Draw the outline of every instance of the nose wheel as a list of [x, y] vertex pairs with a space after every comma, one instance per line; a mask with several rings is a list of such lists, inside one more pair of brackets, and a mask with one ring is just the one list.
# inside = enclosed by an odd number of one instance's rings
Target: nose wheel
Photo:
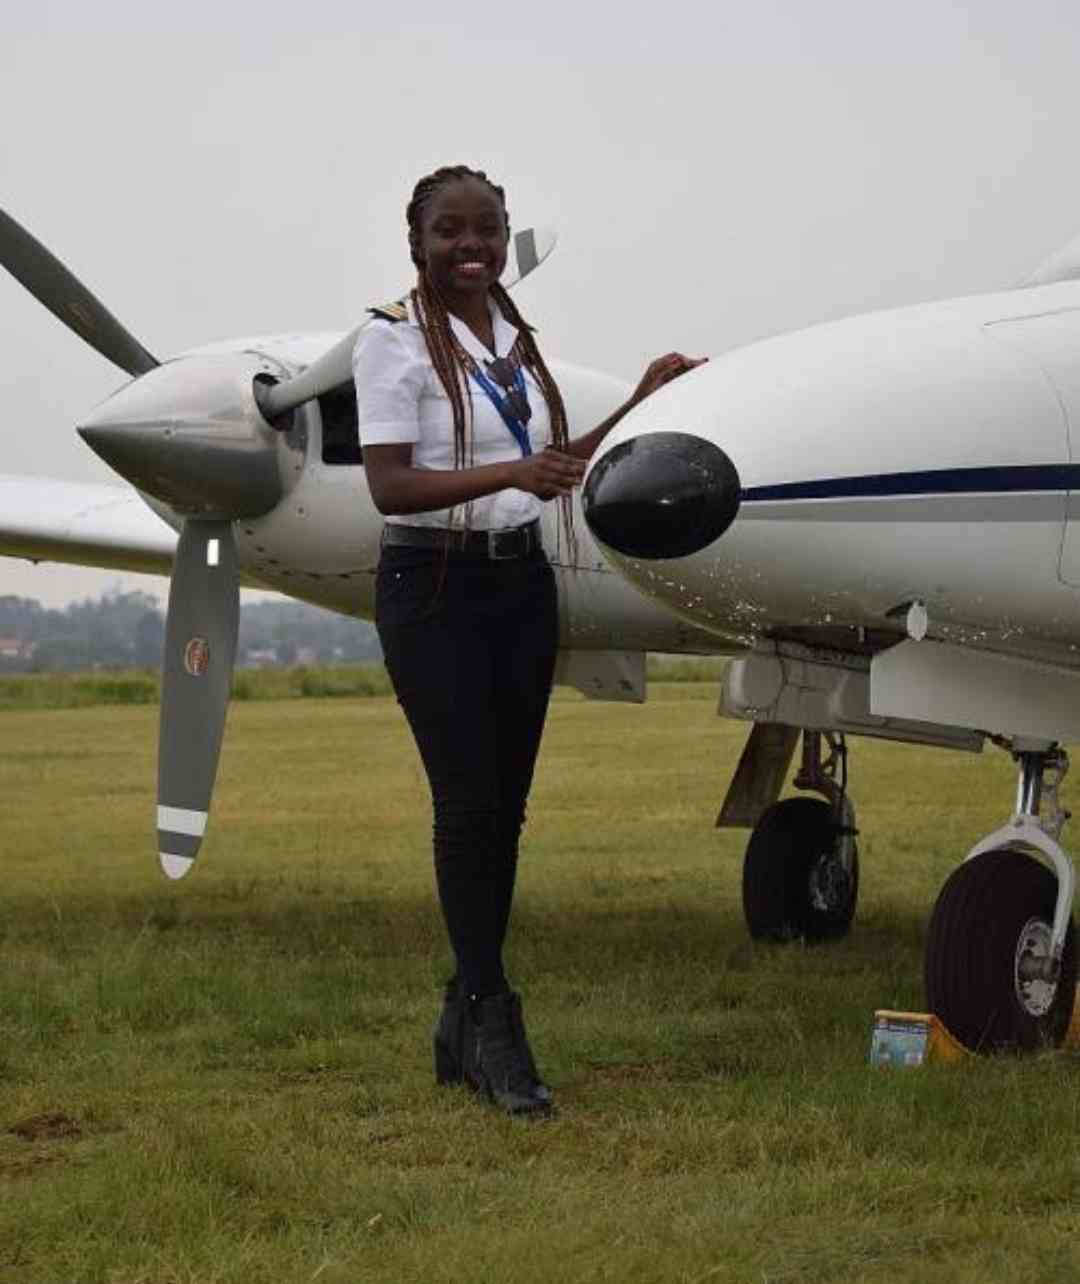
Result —
[[1068, 765], [1063, 752], [1053, 751], [1017, 754], [1021, 773], [1016, 814], [1008, 824], [978, 845], [944, 884], [926, 932], [925, 976], [928, 1005], [955, 1037], [973, 1052], [1026, 1051], [1061, 1045], [1069, 1028], [1075, 1000], [1077, 972], [1075, 929], [1071, 915], [1074, 869], [1056, 840], [1067, 814], [1057, 805], [1057, 787]]
[[748, 843], [743, 872], [743, 909], [748, 927], [754, 939], [819, 942], [841, 938], [849, 932], [854, 913], [858, 888], [858, 856], [852, 840], [849, 861], [841, 857], [842, 840], [831, 805], [820, 799], [792, 798], [775, 803], [762, 817]]
[[752, 937], [765, 940], [821, 942], [843, 938], [850, 929], [857, 903], [859, 871], [853, 807], [846, 795], [846, 750], [841, 736], [829, 737], [830, 756], [823, 761], [821, 750], [823, 733], [808, 731], [803, 734], [803, 762], [795, 780], [796, 786], [826, 794], [828, 801], [812, 798], [790, 798], [775, 803], [764, 812], [751, 834], [743, 867], [743, 902], [745, 919]]

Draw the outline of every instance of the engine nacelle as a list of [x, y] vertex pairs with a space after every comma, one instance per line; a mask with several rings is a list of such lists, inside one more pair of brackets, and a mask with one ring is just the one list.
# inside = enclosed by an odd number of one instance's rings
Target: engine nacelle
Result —
[[833, 731], [980, 752], [984, 736], [967, 728], [892, 716], [882, 716], [871, 711], [870, 660], [864, 656], [817, 650], [793, 643], [762, 641], [750, 652], [733, 660], [727, 667], [720, 697], [721, 712], [731, 717], [823, 731]]

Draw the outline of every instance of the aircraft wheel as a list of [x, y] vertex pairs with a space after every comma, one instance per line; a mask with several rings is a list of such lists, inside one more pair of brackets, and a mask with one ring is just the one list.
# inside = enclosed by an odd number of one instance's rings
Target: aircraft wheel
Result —
[[792, 798], [778, 802], [766, 810], [753, 831], [746, 852], [743, 874], [743, 907], [748, 928], [754, 939], [824, 941], [841, 938], [849, 932], [857, 900], [859, 871], [857, 849], [852, 838], [852, 857], [850, 873], [839, 856], [840, 841], [831, 804], [814, 798]]
[[967, 861], [952, 872], [937, 900], [928, 928], [925, 961], [925, 977], [929, 1007], [960, 1042], [973, 1051], [1029, 1050], [1061, 1044], [1071, 1021], [1076, 987], [1075, 928], [1070, 921], [1058, 981], [1050, 982], [1033, 975], [1033, 968], [1048, 955], [1057, 891], [1057, 877], [1040, 862], [1017, 849], [999, 848]]

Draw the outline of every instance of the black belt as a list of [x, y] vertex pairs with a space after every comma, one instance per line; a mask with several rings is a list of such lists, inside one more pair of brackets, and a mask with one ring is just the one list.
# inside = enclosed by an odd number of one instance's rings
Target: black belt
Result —
[[485, 557], [494, 560], [516, 559], [530, 556], [542, 548], [540, 523], [538, 519], [521, 526], [488, 530], [458, 530], [391, 523], [384, 524], [381, 541], [383, 545], [428, 548]]

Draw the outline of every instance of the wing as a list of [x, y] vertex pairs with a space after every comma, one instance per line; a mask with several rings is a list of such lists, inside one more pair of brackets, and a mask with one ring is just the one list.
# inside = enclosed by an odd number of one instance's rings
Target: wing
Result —
[[145, 502], [135, 489], [24, 476], [0, 474], [0, 556], [168, 575], [171, 569], [177, 540], [176, 534]]

